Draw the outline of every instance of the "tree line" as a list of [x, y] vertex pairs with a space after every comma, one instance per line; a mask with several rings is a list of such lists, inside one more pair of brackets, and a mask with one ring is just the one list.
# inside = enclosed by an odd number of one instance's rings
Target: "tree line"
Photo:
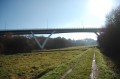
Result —
[[[34, 39], [35, 38], [31, 38], [30, 36], [30, 38], [26, 36], [12, 35], [12, 33], [7, 33], [7, 34], [0, 36], [0, 54], [10, 54], [23, 53], [32, 52], [34, 50], [40, 50], [39, 46], [37, 44]], [[55, 38], [49, 38], [49, 39], [44, 48], [45, 49], [54, 49], [67, 47], [76, 46], [92, 45], [96, 45], [96, 41], [92, 39], [87, 39], [89, 38], [82, 40], [75, 40], [67, 39], [62, 37], [59, 37]], [[43, 43], [46, 38], [47, 37], [42, 36], [38, 37], [38, 36], [36, 37], [41, 44], [43, 44]]]
[[105, 28], [104, 30], [103, 28], [98, 38], [98, 41], [100, 49], [101, 50], [103, 54], [112, 59], [120, 71], [120, 62], [119, 64], [120, 60], [120, 6], [118, 6], [118, 7], [110, 12], [108, 16], [107, 14]]

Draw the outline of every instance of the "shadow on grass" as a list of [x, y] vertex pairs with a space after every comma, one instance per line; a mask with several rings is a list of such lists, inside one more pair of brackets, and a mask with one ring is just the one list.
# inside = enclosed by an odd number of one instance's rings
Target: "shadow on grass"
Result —
[[40, 78], [44, 75], [53, 70], [54, 69], [46, 69], [46, 70], [42, 72], [36, 76], [31, 78], [32, 79], [36, 79]]

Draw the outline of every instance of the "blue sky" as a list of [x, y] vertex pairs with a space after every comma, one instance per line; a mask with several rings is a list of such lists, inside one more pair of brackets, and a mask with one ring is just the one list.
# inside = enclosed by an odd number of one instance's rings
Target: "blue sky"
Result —
[[[113, 8], [117, 5], [117, 0], [116, 1], [116, 2], [113, 0], [0, 0], [0, 29], [4, 30], [5, 29], [23, 29], [42, 28], [81, 28], [94, 27], [98, 28], [103, 26], [105, 21], [105, 17], [112, 9]], [[56, 34], [51, 37], [53, 37], [62, 36], [67, 38], [76, 39], [84, 38], [88, 37], [95, 38], [97, 37], [93, 34], [89, 35], [90, 34], [86, 34], [80, 35], [81, 34], [75, 33], [73, 34]], [[73, 35], [75, 36], [76, 34], [76, 37], [72, 37]], [[79, 35], [82, 37], [80, 37], [78, 38]], [[48, 27], [47, 25], [48, 22]]]

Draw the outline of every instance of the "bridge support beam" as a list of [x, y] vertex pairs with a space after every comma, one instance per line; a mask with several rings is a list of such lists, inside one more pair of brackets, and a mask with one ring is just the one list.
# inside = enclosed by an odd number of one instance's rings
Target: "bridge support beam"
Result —
[[40, 48], [40, 49], [44, 49], [44, 47], [46, 44], [48, 40], [53, 33], [55, 33], [55, 31], [52, 32], [44, 41], [42, 45], [40, 43], [37, 39], [32, 31], [31, 32], [31, 33], [36, 42]]
[[100, 34], [101, 33], [95, 32], [94, 32], [97, 36], [97, 38]]
[[32, 31], [31, 32], [31, 33], [36, 42], [41, 49], [42, 49], [42, 46], [37, 39]]

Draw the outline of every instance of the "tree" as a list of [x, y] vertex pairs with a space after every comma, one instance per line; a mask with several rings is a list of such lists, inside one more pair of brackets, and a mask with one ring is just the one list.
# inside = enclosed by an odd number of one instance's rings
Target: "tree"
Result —
[[106, 18], [106, 22], [105, 26], [106, 26], [105, 30], [102, 32], [98, 38], [98, 42], [101, 50], [103, 53], [104, 54], [109, 57], [116, 63], [119, 68], [120, 68], [120, 64], [117, 62], [120, 62], [120, 35], [119, 37], [120, 33], [120, 7], [119, 5], [116, 9], [112, 10], [108, 16]]
[[3, 54], [4, 50], [4, 47], [2, 43], [0, 43], [0, 54]]
[[33, 49], [33, 45], [30, 39], [27, 38], [23, 36], [17, 36], [7, 33], [9, 34], [6, 34], [2, 36], [0, 36], [0, 53], [5, 54], [11, 54], [20, 53], [31, 52]]

